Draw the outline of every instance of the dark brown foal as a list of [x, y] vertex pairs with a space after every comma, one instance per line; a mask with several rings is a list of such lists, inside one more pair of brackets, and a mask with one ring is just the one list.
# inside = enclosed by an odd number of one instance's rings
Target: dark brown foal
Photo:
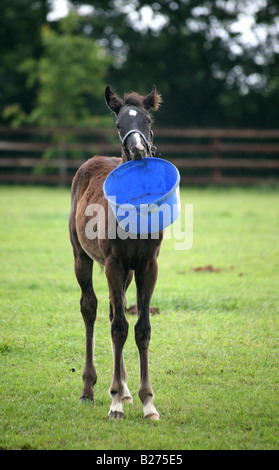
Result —
[[[93, 399], [93, 388], [97, 379], [94, 363], [94, 327], [97, 309], [97, 302], [92, 283], [93, 260], [104, 266], [109, 289], [111, 334], [114, 363], [112, 383], [110, 389], [112, 403], [109, 412], [109, 418], [123, 418], [123, 402], [132, 402], [133, 400], [127, 385], [127, 376], [123, 358], [123, 348], [127, 338], [129, 325], [125, 315], [126, 302], [125, 295], [134, 272], [137, 291], [138, 320], [135, 326], [135, 338], [140, 358], [140, 381], [139, 396], [143, 404], [144, 416], [153, 419], [159, 419], [159, 415], [153, 404], [153, 392], [149, 381], [148, 362], [148, 348], [150, 340], [151, 328], [149, 318], [149, 305], [157, 278], [157, 260], [163, 236], [161, 231], [156, 238], [142, 239], [138, 236], [130, 237], [121, 231], [103, 194], [103, 185], [106, 178], [111, 171], [125, 161], [152, 156], [154, 148], [152, 142], [151, 119], [148, 112], [150, 108], [157, 109], [161, 99], [154, 86], [151, 93], [145, 97], [132, 93], [121, 99], [107, 87], [105, 93], [107, 105], [116, 115], [116, 123], [122, 144], [122, 158], [108, 157], [93, 157], [82, 165], [75, 175], [72, 186], [72, 203], [69, 224], [70, 237], [73, 248], [75, 263], [75, 273], [81, 289], [80, 305], [86, 331], [86, 354], [83, 381], [84, 385], [80, 400]], [[93, 221], [91, 236], [88, 231], [88, 223]]]

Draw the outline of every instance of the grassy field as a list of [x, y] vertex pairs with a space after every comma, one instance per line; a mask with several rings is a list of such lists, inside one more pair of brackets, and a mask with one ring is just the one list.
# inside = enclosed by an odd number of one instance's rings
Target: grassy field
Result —
[[[74, 276], [72, 254], [67, 227], [70, 204], [69, 189], [22, 187], [0, 187], [0, 244], [1, 254], [0, 277], [0, 432], [0, 449], [137, 449], [149, 450], [220, 449], [279, 449], [278, 327], [279, 301], [279, 190], [269, 188], [227, 189], [182, 189], [182, 202], [194, 204], [194, 243], [190, 251], [174, 251], [174, 239], [164, 241], [159, 260], [159, 276], [151, 305], [160, 309], [160, 314], [152, 316], [152, 336], [150, 348], [150, 376], [155, 395], [154, 403], [161, 416], [159, 423], [143, 420], [142, 406], [137, 395], [139, 384], [138, 354], [134, 339], [135, 316], [127, 315], [130, 326], [125, 352], [129, 388], [134, 398], [134, 406], [126, 405], [124, 421], [108, 421], [107, 416], [111, 401], [108, 392], [112, 374], [112, 360], [106, 279], [97, 265], [94, 271], [94, 284], [99, 303], [95, 337], [96, 341], [95, 353], [98, 376], [94, 404], [78, 405], [82, 384], [81, 376], [84, 363], [84, 327], [79, 308], [80, 291]], [[135, 301], [135, 288], [133, 283], [128, 292], [128, 306]]]

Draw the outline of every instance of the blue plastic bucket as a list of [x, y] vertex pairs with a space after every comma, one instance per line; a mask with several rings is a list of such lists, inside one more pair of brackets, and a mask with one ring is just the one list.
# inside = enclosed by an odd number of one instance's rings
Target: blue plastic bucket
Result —
[[105, 180], [103, 190], [106, 198], [112, 209], [118, 223], [124, 231], [136, 234], [145, 234], [157, 232], [172, 224], [176, 219], [180, 212], [180, 197], [179, 188], [180, 176], [176, 167], [168, 161], [157, 158], [147, 158], [140, 160], [132, 160], [120, 165], [111, 172]]

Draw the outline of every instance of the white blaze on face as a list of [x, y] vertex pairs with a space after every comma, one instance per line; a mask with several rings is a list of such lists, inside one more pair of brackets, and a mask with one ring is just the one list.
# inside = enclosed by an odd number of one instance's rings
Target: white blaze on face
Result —
[[140, 150], [144, 150], [144, 146], [142, 145], [139, 133], [134, 133], [134, 137], [135, 137], [137, 143], [136, 147]]
[[[140, 151], [144, 150], [144, 147], [141, 142], [140, 134], [136, 132], [135, 131], [134, 135], [136, 142], [136, 146]], [[135, 117], [137, 115], [137, 111], [133, 109], [132, 108], [129, 112], [129, 114], [131, 117]]]

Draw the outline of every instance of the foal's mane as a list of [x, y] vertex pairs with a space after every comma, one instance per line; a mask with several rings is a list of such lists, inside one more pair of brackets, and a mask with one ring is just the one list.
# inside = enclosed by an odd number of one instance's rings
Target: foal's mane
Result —
[[131, 105], [141, 107], [143, 107], [143, 104], [144, 96], [141, 96], [139, 93], [133, 92], [124, 95], [124, 101], [126, 105]]
[[[147, 103], [146, 100], [150, 97], [145, 97], [136, 92], [132, 92], [130, 93], [126, 93], [124, 96], [124, 103], [127, 105], [131, 105], [144, 108]], [[152, 97], [152, 109], [157, 110], [162, 100], [161, 101], [161, 96], [160, 94], [156, 92]]]

